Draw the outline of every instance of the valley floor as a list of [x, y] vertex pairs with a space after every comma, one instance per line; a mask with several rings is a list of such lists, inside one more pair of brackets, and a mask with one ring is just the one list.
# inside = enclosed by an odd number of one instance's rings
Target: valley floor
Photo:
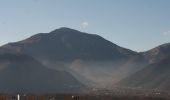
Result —
[[28, 95], [24, 94], [20, 95], [14, 94], [16, 95], [9, 94], [11, 95], [4, 94], [0, 94], [0, 100], [170, 100], [170, 96], [163, 97], [159, 95], [137, 95], [139, 96], [135, 95], [110, 95], [102, 94], [104, 95], [100, 94], [95, 94], [91, 93], [93, 94], [46, 94], [42, 95], [42, 94], [37, 95], [33, 94], [26, 94]]

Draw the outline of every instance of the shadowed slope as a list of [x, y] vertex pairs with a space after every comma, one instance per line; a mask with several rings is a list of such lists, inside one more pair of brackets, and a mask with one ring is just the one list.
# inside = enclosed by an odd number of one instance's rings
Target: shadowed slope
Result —
[[36, 92], [40, 93], [45, 92], [78, 92], [84, 86], [80, 83], [73, 77], [67, 72], [63, 72], [50, 69], [45, 67], [31, 57], [28, 56], [23, 54], [12, 54], [7, 53], [3, 54], [0, 54], [0, 91], [7, 92]]
[[118, 83], [118, 85], [129, 87], [137, 87], [149, 89], [155, 89], [170, 90], [170, 57], [167, 57], [167, 58], [156, 63], [152, 64], [151, 64], [142, 70], [138, 72], [137, 72], [131, 76], [130, 76], [123, 80]]

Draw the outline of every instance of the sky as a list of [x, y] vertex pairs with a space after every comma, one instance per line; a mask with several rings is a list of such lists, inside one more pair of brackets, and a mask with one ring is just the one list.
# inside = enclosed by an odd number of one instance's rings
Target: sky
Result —
[[112, 42], [120, 46], [136, 51], [140, 52], [148, 50], [162, 44], [166, 43], [170, 43], [170, 0], [0, 0], [0, 46], [10, 42], [14, 42], [22, 40], [27, 38], [35, 34], [40, 33], [46, 33], [61, 27], [66, 27], [75, 29], [80, 31], [99, 35]]

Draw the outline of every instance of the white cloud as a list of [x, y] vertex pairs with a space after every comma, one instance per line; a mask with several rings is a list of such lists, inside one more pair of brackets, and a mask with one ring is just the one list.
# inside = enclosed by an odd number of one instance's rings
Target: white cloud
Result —
[[81, 27], [84, 28], [85, 28], [90, 24], [86, 21], [85, 21], [81, 23]]
[[162, 33], [165, 35], [170, 35], [170, 29], [169, 31]]

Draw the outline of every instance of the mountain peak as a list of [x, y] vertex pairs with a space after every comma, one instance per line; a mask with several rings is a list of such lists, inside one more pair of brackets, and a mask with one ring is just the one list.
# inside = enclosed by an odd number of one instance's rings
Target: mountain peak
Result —
[[65, 32], [74, 32], [72, 31], [77, 32], [81, 32], [74, 29], [66, 27], [62, 27], [57, 29], [56, 29], [50, 32], [50, 33], [54, 33]]
[[102, 60], [106, 60], [123, 59], [132, 55], [134, 55], [137, 53], [130, 50], [120, 47], [113, 43], [109, 41], [98, 35], [90, 34], [78, 31], [70, 28], [63, 27], [58, 29], [57, 29], [49, 33], [40, 33], [33, 36], [25, 40], [18, 42], [9, 44], [4, 47], [7, 48], [11, 50], [18, 50], [23, 52], [27, 54], [32, 54], [37, 56], [35, 57], [41, 56], [42, 54], [49, 57], [50, 59], [67, 60], [81, 59]]

